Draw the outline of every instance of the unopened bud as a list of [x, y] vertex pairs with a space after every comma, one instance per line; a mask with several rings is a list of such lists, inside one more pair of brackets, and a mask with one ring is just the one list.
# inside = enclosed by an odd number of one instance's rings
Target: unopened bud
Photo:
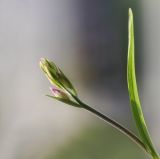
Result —
[[47, 95], [48, 97], [53, 98], [60, 101], [73, 106], [78, 107], [82, 107], [75, 101], [74, 100], [70, 94], [68, 94], [65, 90], [56, 88], [57, 87], [50, 87], [50, 89], [53, 95], [51, 96], [52, 95]]
[[51, 90], [53, 96], [57, 98], [58, 97], [59, 98], [68, 99], [69, 100], [70, 99], [67, 93], [62, 90], [59, 89], [55, 87], [50, 87], [50, 91]]
[[71, 83], [61, 70], [52, 62], [47, 59], [43, 58], [41, 58], [40, 63], [40, 67], [43, 71], [48, 79], [51, 83], [53, 85], [54, 85], [59, 88], [63, 88], [68, 91], [68, 92], [73, 94], [76, 95], [77, 95], [76, 91]]

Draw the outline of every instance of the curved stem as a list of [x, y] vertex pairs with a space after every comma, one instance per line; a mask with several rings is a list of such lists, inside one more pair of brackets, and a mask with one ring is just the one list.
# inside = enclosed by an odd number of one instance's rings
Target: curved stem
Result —
[[148, 152], [145, 145], [144, 144], [140, 139], [129, 130], [112, 119], [111, 119], [105, 115], [101, 113], [89, 106], [84, 103], [78, 98], [76, 96], [72, 95], [72, 96], [82, 107], [90, 112], [91, 112], [102, 119], [109, 124], [121, 132], [126, 135], [134, 142], [141, 147], [144, 151], [148, 153]]

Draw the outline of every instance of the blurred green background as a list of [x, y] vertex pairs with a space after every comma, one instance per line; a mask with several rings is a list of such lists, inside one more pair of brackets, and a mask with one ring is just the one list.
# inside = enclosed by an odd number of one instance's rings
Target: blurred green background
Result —
[[99, 1], [95, 0], [0, 0], [0, 86], [1, 90], [0, 95], [0, 158], [5, 159], [103, 159], [138, 159], [147, 158], [146, 154], [135, 144], [122, 134], [96, 117], [84, 110], [68, 106], [64, 104], [46, 97], [45, 94], [50, 94], [49, 89], [50, 84], [39, 69], [38, 63], [40, 58], [45, 57], [55, 62], [71, 80], [78, 91], [79, 96], [83, 101], [129, 128], [138, 135], [135, 126], [130, 109], [127, 88], [126, 71], [128, 36], [128, 8], [132, 8], [134, 13], [135, 20], [136, 66], [138, 80], [138, 84], [144, 112], [150, 132], [156, 147], [160, 149], [160, 142], [159, 140], [160, 128], [157, 124], [160, 120], [159, 97], [160, 91], [159, 54], [160, 28], [159, 17], [160, 13], [159, 8], [160, 3], [155, 0], [151, 1], [125, 0], [118, 1], [114, 0], [103, 0]]
[[105, 127], [107, 126], [98, 122], [94, 126], [93, 124], [89, 125], [86, 127], [75, 136], [72, 137], [71, 140], [64, 145], [60, 147], [56, 154], [56, 155], [48, 157], [48, 159], [67, 159], [65, 158], [74, 159], [90, 159], [88, 158], [97, 159], [99, 158], [104, 159], [109, 158], [113, 159], [128, 158], [132, 159], [139, 158], [144, 159], [142, 158], [147, 158], [147, 156], [143, 151], [124, 136], [122, 135], [118, 132], [109, 127]]

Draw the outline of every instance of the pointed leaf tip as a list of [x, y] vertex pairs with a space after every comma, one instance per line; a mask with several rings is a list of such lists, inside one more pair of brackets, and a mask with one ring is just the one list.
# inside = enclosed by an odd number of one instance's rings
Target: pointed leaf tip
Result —
[[133, 15], [132, 10], [133, 9], [129, 8], [129, 15]]

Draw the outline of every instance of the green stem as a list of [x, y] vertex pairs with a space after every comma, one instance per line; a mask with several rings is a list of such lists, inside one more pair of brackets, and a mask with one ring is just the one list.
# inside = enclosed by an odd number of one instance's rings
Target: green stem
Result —
[[111, 119], [105, 115], [101, 113], [89, 106], [84, 103], [78, 98], [76, 96], [72, 95], [72, 96], [82, 107], [90, 112], [91, 112], [95, 115], [99, 117], [112, 126], [127, 136], [134, 142], [141, 147], [144, 151], [148, 153], [148, 152], [145, 145], [144, 144], [140, 139], [129, 130], [112, 119]]

